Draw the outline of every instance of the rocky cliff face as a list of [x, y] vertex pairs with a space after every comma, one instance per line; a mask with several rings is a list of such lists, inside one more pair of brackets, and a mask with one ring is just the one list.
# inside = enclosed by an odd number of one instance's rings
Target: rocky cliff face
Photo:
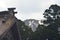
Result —
[[29, 20], [25, 20], [24, 22], [27, 27], [28, 25], [30, 29], [31, 28], [33, 32], [35, 32], [37, 27], [38, 27], [39, 23], [39, 21], [34, 19], [27, 19]]

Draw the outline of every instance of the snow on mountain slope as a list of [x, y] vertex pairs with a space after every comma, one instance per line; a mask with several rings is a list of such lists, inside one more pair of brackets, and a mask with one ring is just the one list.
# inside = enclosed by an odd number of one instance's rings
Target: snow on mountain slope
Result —
[[39, 23], [39, 20], [31, 19], [27, 19], [29, 20], [25, 20], [24, 22], [27, 27], [28, 25], [30, 29], [31, 28], [32, 31], [35, 32], [37, 27], [38, 27]]

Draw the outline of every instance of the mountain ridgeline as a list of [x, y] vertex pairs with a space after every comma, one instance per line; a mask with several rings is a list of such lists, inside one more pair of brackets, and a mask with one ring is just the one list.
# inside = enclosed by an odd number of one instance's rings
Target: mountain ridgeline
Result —
[[55, 4], [56, 5], [51, 5], [48, 9], [47, 8], [43, 14], [45, 19], [41, 22], [44, 24], [39, 24], [39, 20], [31, 19], [30, 19], [23, 21], [19, 20], [19, 26], [22, 40], [60, 40], [60, 6], [59, 6]]

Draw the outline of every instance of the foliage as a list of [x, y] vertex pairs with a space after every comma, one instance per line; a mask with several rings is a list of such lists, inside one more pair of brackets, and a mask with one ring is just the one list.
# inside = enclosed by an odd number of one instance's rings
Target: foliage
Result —
[[[59, 38], [59, 35], [58, 35], [58, 26], [60, 26], [60, 22], [59, 21], [60, 21], [60, 6], [57, 5], [52, 5], [49, 7], [50, 8], [45, 10], [44, 14], [43, 14], [46, 19], [46, 20], [43, 21], [44, 25], [40, 25], [37, 27], [37, 30], [34, 32], [31, 29], [33, 30], [24, 24], [24, 22], [23, 21], [19, 20], [19, 28], [20, 28], [21, 38], [22, 38], [22, 40], [46, 40], [48, 38], [49, 40], [60, 40], [56, 38]], [[47, 24], [45, 25], [45, 24]], [[47, 25], [47, 26], [46, 26]]]
[[58, 30], [58, 26], [60, 26], [60, 21], [59, 23], [60, 19], [60, 6], [56, 5], [52, 5], [48, 8], [50, 9], [46, 9], [43, 15], [44, 15], [44, 17], [48, 20], [43, 21], [45, 22], [43, 23], [47, 25], [48, 24], [50, 25], [46, 26], [47, 28], [46, 32], [48, 36], [48, 39], [51, 40], [57, 40]]
[[23, 21], [20, 20], [19, 23], [20, 31], [22, 40], [28, 40], [31, 36], [32, 31], [29, 27], [25, 25]]

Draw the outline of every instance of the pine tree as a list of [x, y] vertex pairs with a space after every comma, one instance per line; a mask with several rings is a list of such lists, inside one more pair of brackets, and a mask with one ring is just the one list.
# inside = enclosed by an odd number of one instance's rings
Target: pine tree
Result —
[[46, 28], [47, 26], [46, 32], [47, 30], [48, 39], [51, 40], [57, 40], [57, 31], [58, 33], [57, 29], [60, 24], [59, 20], [60, 22], [60, 6], [56, 5], [52, 5], [49, 7], [50, 8], [45, 10], [44, 14], [43, 14], [46, 19], [43, 23], [47, 25]]

